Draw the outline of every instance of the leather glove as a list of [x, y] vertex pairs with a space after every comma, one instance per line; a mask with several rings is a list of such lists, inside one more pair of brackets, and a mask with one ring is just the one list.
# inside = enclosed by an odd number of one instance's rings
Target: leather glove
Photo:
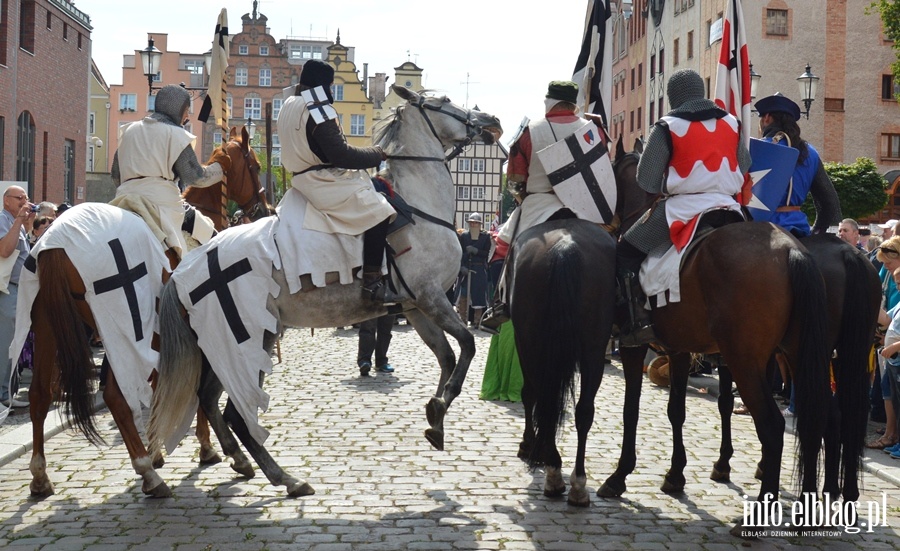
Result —
[[212, 155], [208, 164], [217, 163], [221, 166], [224, 172], [226, 173], [230, 170], [231, 166], [231, 159], [224, 150], [220, 148], [215, 150]]
[[460, 278], [464, 278], [468, 276], [469, 272], [469, 271], [467, 267], [461, 267], [459, 271], [458, 275]]
[[478, 249], [474, 246], [471, 246], [471, 245], [466, 247], [466, 253], [470, 255], [474, 255], [478, 253]]

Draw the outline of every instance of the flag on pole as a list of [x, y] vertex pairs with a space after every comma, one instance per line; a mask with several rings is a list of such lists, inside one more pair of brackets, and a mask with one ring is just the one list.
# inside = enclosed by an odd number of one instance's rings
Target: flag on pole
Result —
[[227, 103], [227, 74], [230, 39], [228, 33], [227, 10], [223, 7], [218, 18], [212, 43], [212, 59], [209, 74], [208, 91], [198, 117], [200, 121], [207, 122], [211, 115], [217, 127], [221, 127], [227, 136], [229, 130], [228, 123], [230, 115]]
[[750, 143], [751, 99], [750, 95], [751, 85], [748, 52], [741, 0], [727, 0], [720, 54], [716, 80], [715, 103], [741, 121], [741, 139], [748, 148]]
[[572, 79], [579, 86], [580, 104], [584, 112], [601, 115], [605, 125], [609, 121], [607, 108], [610, 104], [612, 89], [611, 63], [612, 43], [610, 0], [588, 0], [582, 46], [577, 59]]

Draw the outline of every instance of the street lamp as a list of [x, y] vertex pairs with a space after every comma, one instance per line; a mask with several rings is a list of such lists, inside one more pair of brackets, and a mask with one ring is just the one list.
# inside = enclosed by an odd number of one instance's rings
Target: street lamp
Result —
[[256, 126], [251, 117], [248, 116], [246, 125], [245, 125], [248, 133], [248, 137], [251, 143], [254, 138], [256, 130]]
[[153, 38], [149, 35], [148, 40], [148, 44], [146, 48], [140, 51], [141, 65], [144, 75], [147, 76], [148, 84], [151, 95], [153, 91], [153, 77], [159, 73], [159, 68], [162, 52], [155, 47]]
[[758, 86], [762, 76], [754, 71], [752, 62], [749, 66], [749, 75], [751, 80], [750, 95], [750, 99], [753, 100], [757, 97], [758, 93]]
[[816, 97], [819, 77], [812, 74], [810, 65], [807, 63], [804, 73], [796, 79], [798, 81], [800, 96], [804, 104], [806, 110], [803, 114], [809, 119], [809, 115], [810, 107]]

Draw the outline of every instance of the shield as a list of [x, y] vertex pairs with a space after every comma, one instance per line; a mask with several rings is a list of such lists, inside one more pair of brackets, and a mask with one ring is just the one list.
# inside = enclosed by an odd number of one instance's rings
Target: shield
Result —
[[614, 176], [606, 145], [601, 140], [601, 132], [593, 122], [588, 121], [571, 135], [564, 139], [537, 152], [538, 159], [544, 167], [554, 191], [566, 207], [573, 211], [579, 219], [608, 224], [612, 222], [617, 200], [617, 193]]
[[797, 149], [758, 139], [751, 138], [749, 151], [752, 159], [749, 174], [753, 182], [751, 198], [747, 206], [754, 220], [761, 221], [769, 221], [774, 215], [780, 201], [784, 198], [789, 187], [799, 154]]

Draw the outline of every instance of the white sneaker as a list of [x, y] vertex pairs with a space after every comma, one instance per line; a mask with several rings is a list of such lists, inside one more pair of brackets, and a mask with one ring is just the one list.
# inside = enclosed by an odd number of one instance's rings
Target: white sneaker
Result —
[[795, 413], [790, 411], [790, 407], [786, 407], [782, 412], [782, 414], [786, 419], [795, 417]]
[[20, 408], [29, 407], [29, 401], [23, 401], [15, 399], [10, 400], [4, 400], [0, 401], [1, 405], [11, 408]]

